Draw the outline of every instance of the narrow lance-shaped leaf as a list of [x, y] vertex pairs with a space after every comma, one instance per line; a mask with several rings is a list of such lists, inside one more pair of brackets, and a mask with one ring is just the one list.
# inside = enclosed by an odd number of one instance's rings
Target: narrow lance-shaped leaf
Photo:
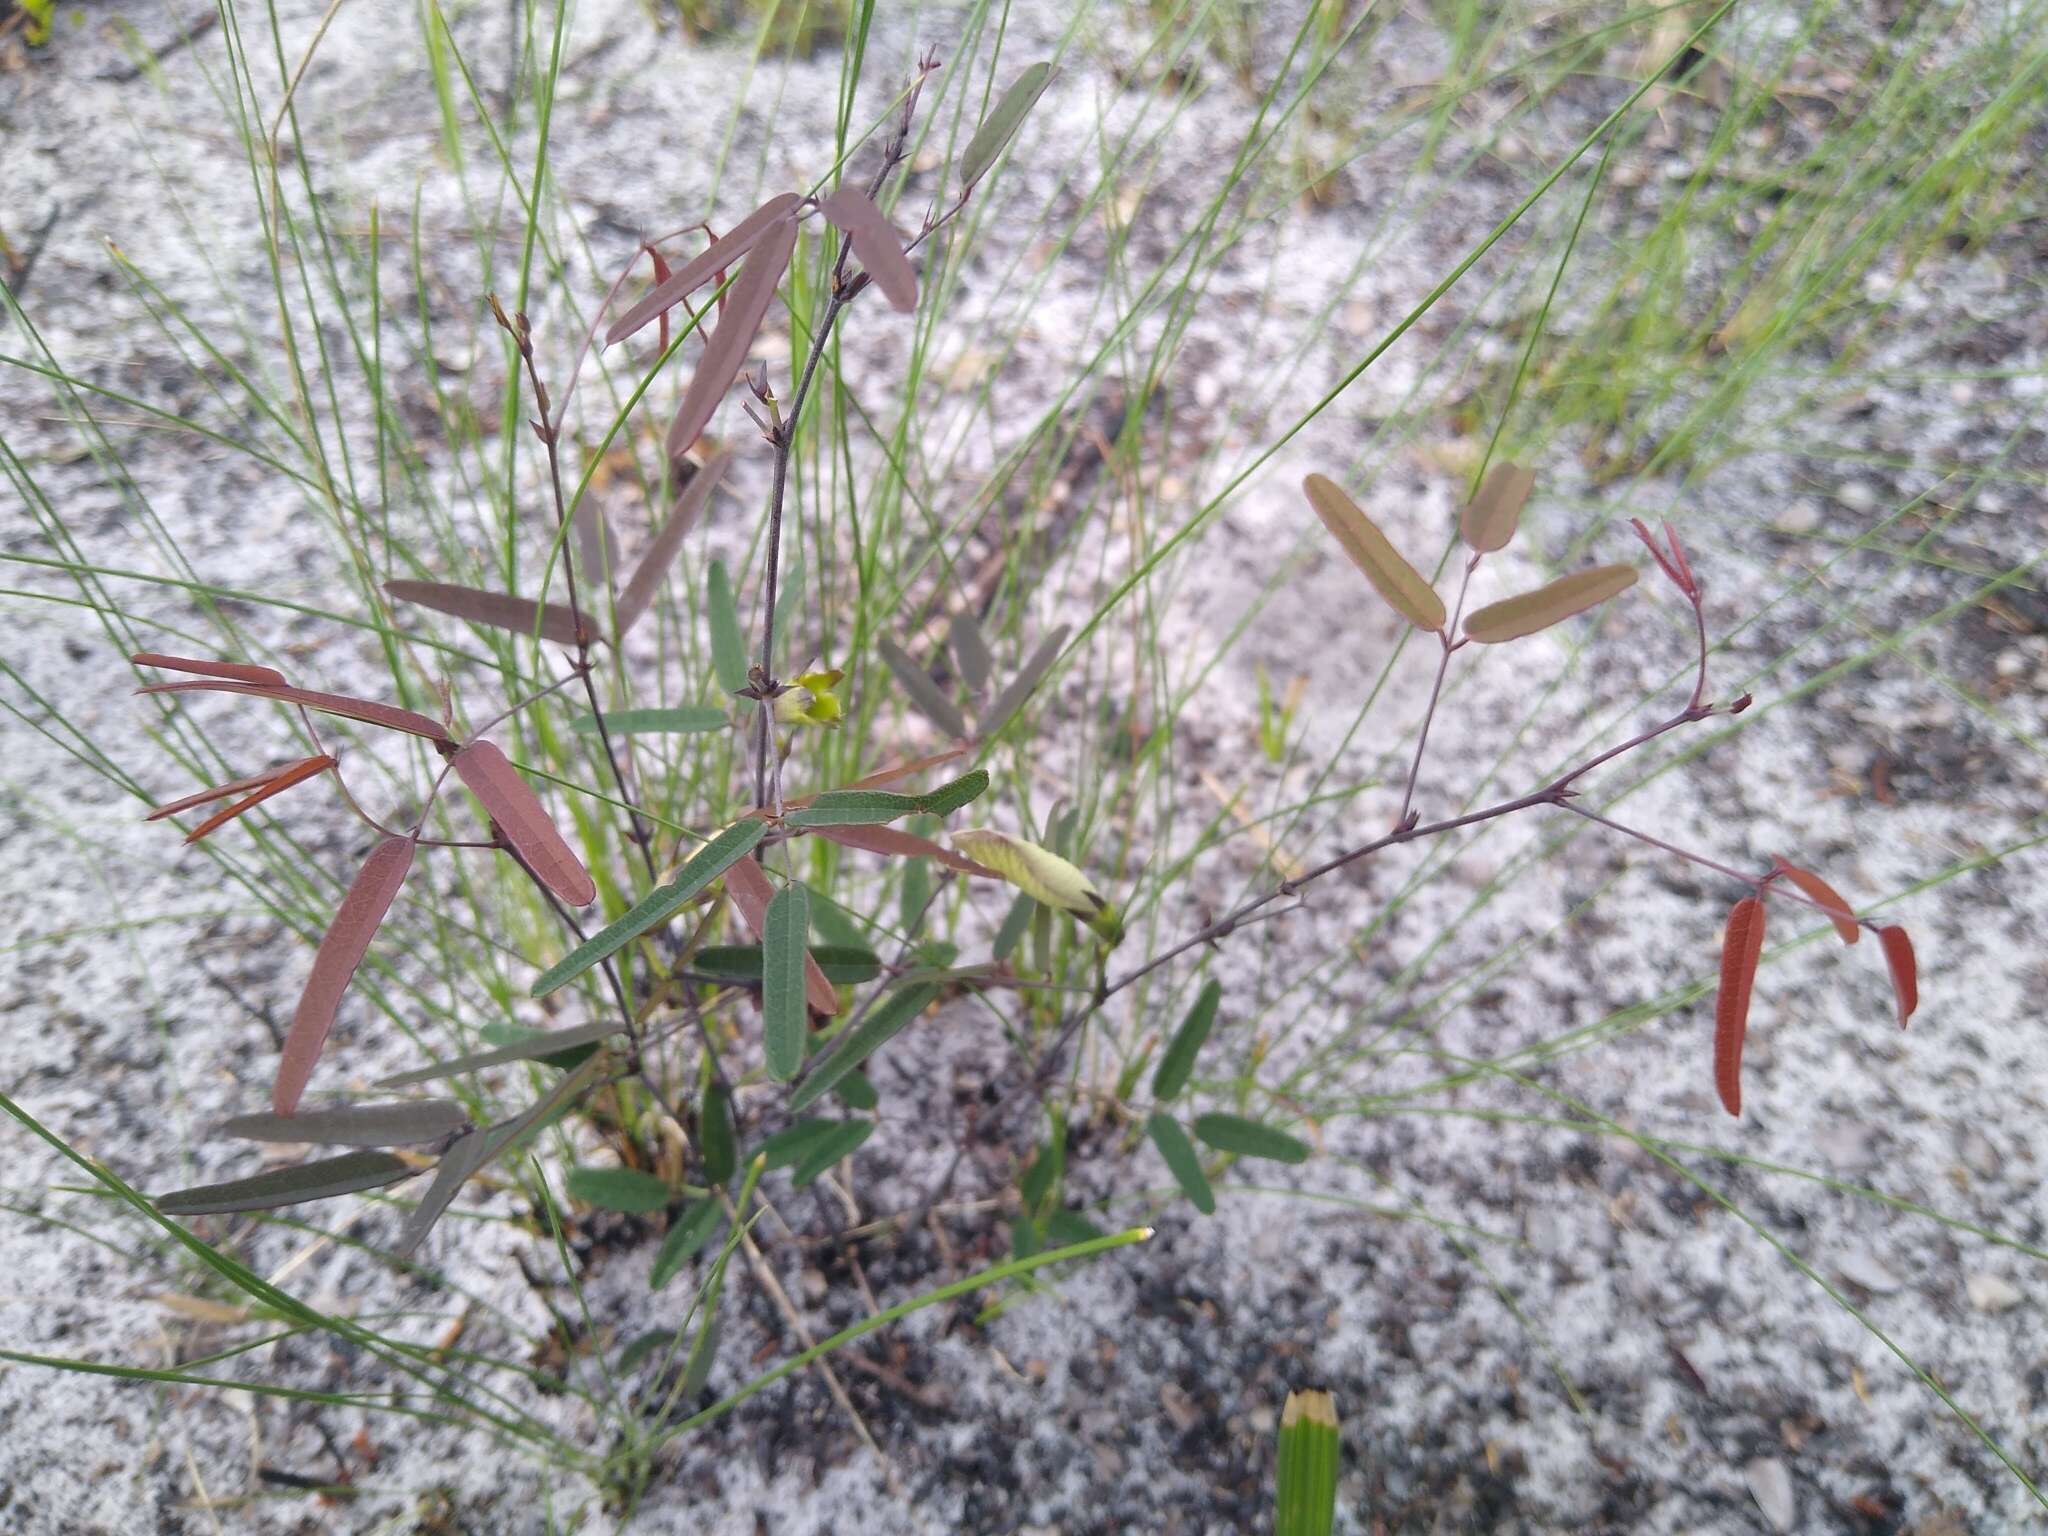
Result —
[[1896, 925], [1886, 925], [1878, 928], [1877, 933], [1887, 964], [1896, 1002], [1900, 1028], [1906, 1028], [1918, 1004], [1917, 963], [1913, 944], [1905, 929]]
[[471, 1131], [460, 1136], [446, 1149], [436, 1167], [432, 1181], [403, 1228], [393, 1248], [394, 1254], [401, 1258], [409, 1257], [415, 1251], [466, 1182], [488, 1159], [491, 1147], [491, 1137], [483, 1131]]
[[891, 639], [882, 636], [877, 643], [878, 651], [917, 709], [945, 734], [964, 738], [968, 733], [966, 723], [958, 708], [922, 667]]
[[1156, 1112], [1147, 1120], [1147, 1132], [1182, 1191], [1202, 1215], [1212, 1215], [1215, 1209], [1214, 1195], [1201, 1165], [1200, 1157], [1178, 1123], [1165, 1112]]
[[992, 673], [993, 663], [978, 621], [970, 608], [963, 608], [953, 617], [948, 634], [948, 644], [957, 667], [970, 688], [978, 691], [986, 687]]
[[618, 569], [619, 549], [598, 495], [587, 494], [578, 502], [572, 519], [582, 565], [578, 574], [585, 574], [596, 588], [605, 589]]
[[873, 202], [859, 189], [844, 185], [819, 200], [819, 208], [826, 218], [850, 238], [853, 251], [894, 309], [905, 312], [914, 310], [917, 300], [917, 284], [914, 270], [903, 249], [899, 234]]
[[1060, 654], [1070, 632], [1070, 625], [1061, 625], [1043, 639], [1017, 673], [991, 702], [978, 721], [984, 739], [993, 739], [1020, 709]]
[[791, 1175], [794, 1186], [802, 1187], [859, 1148], [874, 1131], [874, 1122], [862, 1118], [840, 1123], [810, 1146], [792, 1169]]
[[655, 1256], [649, 1275], [649, 1289], [657, 1291], [664, 1288], [687, 1261], [703, 1248], [717, 1230], [722, 1214], [720, 1204], [708, 1198], [693, 1202], [672, 1224]]
[[1860, 939], [1860, 928], [1847, 901], [1814, 872], [1792, 865], [1780, 857], [1774, 860], [1777, 872], [1817, 905], [1829, 919], [1845, 944], [1854, 945]]
[[1575, 572], [1533, 591], [1481, 608], [1466, 618], [1463, 628], [1468, 639], [1485, 644], [1501, 643], [1533, 634], [1606, 602], [1634, 584], [1638, 574], [1633, 566], [1615, 563]]
[[924, 1011], [938, 995], [938, 989], [930, 985], [913, 985], [902, 988], [872, 1008], [864, 1019], [837, 1039], [793, 1095], [789, 1105], [791, 1112], [800, 1112], [839, 1084]]
[[1049, 60], [1031, 64], [1014, 80], [975, 131], [956, 165], [960, 197], [964, 199], [986, 174], [1058, 72]]
[[301, 759], [292, 764], [287, 764], [250, 776], [207, 788], [153, 808], [145, 817], [145, 821], [152, 822], [173, 816], [207, 803], [232, 796], [269, 783], [280, 773], [309, 759]]
[[1447, 617], [1441, 598], [1415, 568], [1407, 562], [1378, 528], [1335, 482], [1320, 474], [1310, 474], [1303, 483], [1310, 505], [1384, 600], [1418, 629], [1441, 633]]
[[1210, 1031], [1220, 1002], [1221, 988], [1218, 982], [1211, 980], [1204, 985], [1162, 1057], [1154, 1077], [1153, 1088], [1155, 1100], [1166, 1102], [1177, 1096], [1189, 1080], [1198, 1054]]
[[772, 1079], [787, 1082], [795, 1077], [803, 1063], [808, 1025], [805, 991], [809, 910], [807, 891], [800, 883], [790, 881], [772, 898], [765, 915], [762, 1004], [766, 1066]]
[[703, 1177], [710, 1185], [725, 1185], [737, 1172], [737, 1146], [729, 1093], [715, 1078], [706, 1084], [702, 1097], [699, 1118], [699, 1142]]
[[342, 997], [411, 868], [417, 844], [411, 837], [392, 837], [381, 841], [368, 857], [343, 900], [320, 945], [284, 1045], [273, 1092], [273, 1109], [282, 1116], [295, 1111], [330, 1031]]
[[937, 767], [943, 766], [965, 755], [968, 749], [965, 745], [956, 745], [935, 753], [914, 759], [888, 763], [843, 787], [850, 789], [880, 788]]
[[183, 1190], [156, 1198], [157, 1209], [167, 1215], [190, 1215], [272, 1209], [386, 1186], [414, 1176], [421, 1170], [387, 1152], [357, 1151], [237, 1180]]
[[827, 826], [816, 829], [816, 835], [841, 845], [893, 857], [930, 857], [962, 873], [983, 878], [1000, 878], [994, 871], [959, 853], [923, 837], [886, 826]]
[[1284, 1402], [1276, 1454], [1276, 1498], [1274, 1536], [1329, 1536], [1333, 1529], [1339, 1477], [1340, 1440], [1338, 1419], [1330, 1392], [1318, 1390], [1291, 1391]]
[[646, 1172], [623, 1168], [577, 1166], [569, 1170], [566, 1181], [567, 1193], [581, 1202], [605, 1209], [640, 1214], [662, 1209], [672, 1199], [672, 1191], [661, 1178]]
[[632, 306], [606, 332], [605, 345], [615, 344], [668, 310], [744, 256], [771, 231], [792, 221], [802, 199], [795, 193], [783, 193], [770, 198], [699, 255], [683, 265]]
[[487, 740], [476, 740], [456, 751], [451, 762], [456, 773], [484, 807], [511, 846], [557, 897], [575, 907], [586, 907], [597, 898], [593, 877], [559, 832], [534, 793], [500, 749]]
[[375, 701], [285, 686], [209, 681], [151, 684], [137, 691], [143, 694], [153, 694], [207, 691], [240, 694], [304, 707], [427, 738], [439, 744], [453, 746], [453, 738], [443, 724], [417, 712]]
[[804, 828], [876, 825], [908, 816], [921, 814], [944, 817], [968, 804], [985, 792], [990, 782], [987, 770], [978, 769], [922, 795], [906, 795], [874, 790], [830, 790], [816, 795], [808, 806], [789, 812], [785, 819], [789, 826]]
[[745, 642], [738, 620], [730, 581], [723, 561], [712, 560], [707, 577], [706, 606], [714, 670], [721, 690], [728, 694], [736, 694], [746, 687], [748, 667]]
[[796, 243], [797, 229], [794, 219], [785, 219], [767, 229], [729, 290], [729, 301], [697, 367], [668, 435], [667, 450], [671, 457], [686, 453], [697, 440], [745, 362], [750, 349], [772, 303]]
[[830, 1138], [843, 1133], [843, 1128], [852, 1122], [815, 1117], [798, 1120], [767, 1138], [759, 1150], [765, 1172], [794, 1165]]
[[1214, 1149], [1240, 1156], [1297, 1164], [1308, 1160], [1310, 1148], [1300, 1140], [1272, 1126], [1227, 1113], [1211, 1112], [1198, 1117], [1193, 1124], [1196, 1136]]
[[464, 1106], [452, 1100], [424, 1100], [398, 1103], [354, 1105], [288, 1115], [254, 1114], [231, 1118], [218, 1127], [221, 1135], [254, 1141], [366, 1147], [413, 1145], [434, 1141], [471, 1125]]
[[[726, 710], [711, 706], [676, 706], [665, 708], [640, 708], [605, 712], [602, 718], [605, 729], [610, 735], [701, 733], [720, 729], [731, 722]], [[585, 713], [571, 721], [571, 730], [584, 734], [596, 734], [597, 718]]]
[[618, 600], [616, 612], [617, 634], [622, 638], [650, 608], [662, 582], [680, 550], [686, 536], [701, 519], [704, 510], [730, 462], [730, 454], [720, 450], [696, 469], [675, 499], [666, 520], [631, 575]]
[[132, 655], [130, 659], [135, 665], [184, 672], [206, 677], [241, 682], [259, 686], [282, 687], [288, 685], [285, 676], [274, 669], [258, 665], [199, 658], [188, 658], [153, 652], [143, 652]]
[[1739, 1117], [1741, 1109], [1741, 1062], [1753, 984], [1761, 953], [1766, 925], [1764, 902], [1756, 896], [1739, 900], [1731, 910], [1724, 933], [1719, 988], [1716, 1001], [1715, 1076], [1718, 1095], [1728, 1114]]
[[[762, 975], [763, 955], [759, 945], [727, 945], [703, 947], [690, 957], [689, 968], [693, 973], [738, 980], [758, 981]], [[810, 953], [828, 979], [836, 983], [858, 985], [874, 979], [880, 972], [882, 960], [871, 950], [857, 946], [817, 944], [810, 946]]]
[[300, 760], [277, 770], [252, 793], [213, 814], [187, 834], [184, 840], [187, 845], [196, 843], [226, 823], [237, 818], [260, 803], [332, 768], [337, 760], [325, 754]]
[[542, 1060], [580, 1046], [594, 1044], [623, 1031], [624, 1025], [615, 1019], [541, 1033], [529, 1039], [483, 1051], [465, 1054], [431, 1066], [415, 1069], [380, 1080], [375, 1086], [386, 1089], [403, 1087], [483, 1070], [517, 1061]]
[[[776, 895], [776, 889], [758, 863], [751, 859], [744, 859], [734, 864], [725, 874], [726, 891], [756, 936], [765, 939], [768, 911]], [[836, 992], [815, 957], [805, 954], [805, 992], [809, 1008], [826, 1017], [836, 1014], [839, 1006]]]
[[[438, 582], [396, 579], [384, 582], [384, 589], [391, 597], [474, 623], [523, 635], [538, 633], [542, 640], [566, 647], [579, 644], [578, 615], [566, 604], [540, 602], [503, 593]], [[597, 638], [590, 616], [585, 613], [580, 638], [588, 642]]]
[[1461, 513], [1460, 532], [1468, 546], [1479, 553], [1496, 551], [1506, 546], [1516, 534], [1520, 514], [1533, 488], [1535, 478], [1534, 471], [1516, 464], [1503, 462], [1490, 470], [1477, 492]]

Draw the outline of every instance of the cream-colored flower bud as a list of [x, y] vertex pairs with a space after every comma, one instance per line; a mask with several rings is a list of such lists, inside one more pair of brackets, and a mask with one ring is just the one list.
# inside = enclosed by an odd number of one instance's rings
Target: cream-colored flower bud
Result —
[[956, 849], [997, 874], [1037, 901], [1081, 918], [1113, 945], [1122, 938], [1119, 914], [1074, 864], [1038, 845], [990, 828], [953, 832], [951, 840]]

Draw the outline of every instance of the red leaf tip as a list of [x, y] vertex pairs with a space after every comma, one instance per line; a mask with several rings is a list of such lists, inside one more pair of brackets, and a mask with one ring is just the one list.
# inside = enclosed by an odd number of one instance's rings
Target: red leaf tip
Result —
[[1900, 1026], [1905, 1029], [1918, 1004], [1917, 963], [1913, 944], [1907, 932], [1898, 925], [1884, 925], [1876, 931], [1885, 956], [1896, 1001]]

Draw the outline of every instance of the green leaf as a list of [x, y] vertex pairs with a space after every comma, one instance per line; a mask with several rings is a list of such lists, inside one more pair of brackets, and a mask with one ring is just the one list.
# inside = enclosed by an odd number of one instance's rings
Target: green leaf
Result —
[[[682, 1379], [677, 1390], [678, 1401], [691, 1402], [705, 1389], [715, 1359], [722, 1326], [722, 1317], [712, 1309], [696, 1334], [687, 1357]], [[709, 1306], [715, 1309], [718, 1298], [714, 1294]]]
[[662, 1209], [670, 1203], [673, 1193], [667, 1182], [652, 1174], [631, 1169], [580, 1166], [569, 1169], [566, 1181], [567, 1193], [586, 1204], [626, 1213], [644, 1213]]
[[155, 1198], [158, 1210], [167, 1215], [187, 1215], [271, 1209], [386, 1186], [412, 1177], [421, 1170], [386, 1152], [358, 1151], [228, 1182], [186, 1189]]
[[698, 850], [683, 866], [671, 883], [655, 888], [624, 915], [581, 944], [537, 980], [530, 995], [542, 998], [601, 962], [639, 936], [663, 922], [760, 843], [768, 824], [761, 818], [747, 817], [729, 826]]
[[963, 199], [987, 173], [1058, 72], [1050, 61], [1041, 61], [1028, 66], [1012, 83], [974, 132], [957, 165], [959, 194]]
[[1194, 1122], [1195, 1135], [1214, 1149], [1241, 1156], [1298, 1164], [1310, 1157], [1310, 1146], [1293, 1136], [1268, 1125], [1231, 1114], [1212, 1111], [1199, 1117]]
[[919, 711], [945, 734], [954, 738], [966, 738], [969, 733], [964, 719], [950, 697], [933, 681], [928, 672], [891, 639], [882, 636], [876, 643], [879, 653]]
[[487, 1140], [479, 1161], [488, 1161], [517, 1150], [528, 1140], [557, 1119], [586, 1091], [608, 1058], [595, 1054], [557, 1081], [549, 1091], [519, 1115], [489, 1127], [483, 1134]]
[[1189, 1080], [1196, 1058], [1209, 1033], [1220, 1001], [1221, 985], [1212, 979], [1204, 985], [1162, 1058], [1154, 1077], [1153, 1090], [1155, 1099], [1163, 1103], [1177, 1096]]
[[875, 1122], [864, 1119], [852, 1119], [839, 1123], [830, 1134], [820, 1137], [792, 1169], [792, 1179], [795, 1186], [802, 1187], [862, 1145], [873, 1132]]
[[1054, 1138], [1041, 1146], [1019, 1183], [1020, 1197], [1025, 1210], [1035, 1216], [1053, 1194], [1063, 1173], [1063, 1136], [1056, 1126]]
[[671, 1226], [658, 1251], [650, 1271], [649, 1288], [655, 1291], [663, 1289], [686, 1261], [702, 1249], [716, 1231], [722, 1212], [717, 1202], [708, 1198], [693, 1202]]
[[1328, 1536], [1333, 1531], [1340, 1461], [1340, 1433], [1333, 1400], [1326, 1390], [1291, 1391], [1286, 1398], [1280, 1421], [1277, 1451], [1275, 1536]]
[[[494, 1046], [518, 1045], [537, 1041], [545, 1044], [555, 1039], [551, 1032], [531, 1029], [507, 1022], [496, 1022], [482, 1025], [477, 1032], [482, 1040]], [[570, 1070], [589, 1057], [597, 1048], [596, 1042], [564, 1046], [534, 1058], [538, 1064], [561, 1070]], [[624, 1027], [616, 1024], [610, 1027], [616, 1032]]]
[[1147, 1132], [1182, 1191], [1203, 1215], [1213, 1215], [1215, 1208], [1214, 1196], [1196, 1151], [1177, 1122], [1164, 1112], [1156, 1112], [1147, 1121]]
[[790, 812], [784, 819], [789, 826], [803, 828], [880, 824], [917, 814], [944, 816], [972, 802], [988, 789], [990, 781], [987, 770], [977, 769], [921, 795], [907, 795], [875, 790], [835, 790], [819, 793], [810, 805]]
[[[719, 729], [730, 723], [726, 710], [711, 706], [678, 706], [665, 708], [640, 708], [606, 712], [602, 717], [607, 732], [614, 735], [650, 733], [701, 733]], [[571, 722], [571, 730], [592, 735], [597, 730], [597, 718], [585, 712]]]
[[452, 1100], [425, 1100], [400, 1103], [357, 1105], [283, 1115], [260, 1113], [233, 1118], [220, 1125], [219, 1134], [254, 1141], [368, 1147], [411, 1145], [433, 1141], [471, 1125], [464, 1107]]
[[840, 1100], [852, 1109], [865, 1112], [873, 1112], [879, 1105], [879, 1096], [870, 1079], [860, 1072], [854, 1072], [841, 1079], [835, 1090]]
[[1071, 1209], [1060, 1209], [1050, 1214], [1042, 1226], [1047, 1242], [1053, 1247], [1066, 1247], [1095, 1239], [1104, 1235], [1100, 1229], [1079, 1212]]
[[683, 1341], [682, 1330], [655, 1330], [638, 1335], [622, 1349], [614, 1364], [614, 1369], [621, 1375], [630, 1374], [658, 1351], [665, 1354]]
[[[580, 1060], [565, 1060], [576, 1047], [592, 1047], [609, 1036], [623, 1032], [623, 1025], [616, 1021], [595, 1023], [557, 1031], [532, 1032], [518, 1031], [522, 1038], [492, 1050], [469, 1053], [429, 1067], [405, 1072], [379, 1081], [375, 1087], [395, 1088], [486, 1069], [510, 1062], [531, 1060], [566, 1069], [580, 1064]], [[487, 1026], [483, 1032], [488, 1037], [495, 1026]]]
[[[810, 946], [809, 953], [829, 980], [837, 984], [861, 984], [872, 980], [880, 973], [881, 960], [872, 950], [856, 945], [823, 944]], [[757, 982], [762, 974], [762, 951], [759, 945], [707, 946], [691, 957], [689, 969], [702, 974]], [[824, 926], [819, 919], [824, 908], [814, 908], [811, 915], [814, 928]]]
[[1070, 626], [1061, 625], [1043, 639], [1019, 671], [990, 703], [979, 722], [982, 738], [992, 740], [1019, 710], [1059, 655], [1070, 632]]
[[725, 1185], [737, 1172], [737, 1149], [729, 1093], [714, 1079], [705, 1086], [700, 1109], [700, 1150], [703, 1176], [708, 1184]]
[[978, 691], [986, 687], [991, 673], [992, 659], [977, 619], [971, 608], [963, 608], [952, 620], [948, 634], [948, 646], [957, 668], [971, 690]]
[[767, 1139], [759, 1150], [764, 1162], [764, 1172], [792, 1165], [801, 1160], [812, 1146], [849, 1122], [816, 1117], [811, 1117], [796, 1121]]
[[785, 1082], [794, 1078], [803, 1064], [808, 1028], [805, 964], [808, 929], [808, 897], [804, 886], [791, 880], [770, 901], [765, 919], [762, 1000], [766, 1065], [771, 1078]]
[[722, 561], [712, 560], [707, 577], [706, 605], [714, 671], [721, 691], [735, 695], [747, 686], [746, 644], [738, 621], [730, 580]]
[[492, 1138], [485, 1132], [473, 1131], [461, 1135], [446, 1149], [436, 1167], [433, 1180], [408, 1220], [393, 1248], [394, 1254], [402, 1259], [415, 1251], [469, 1178], [482, 1166], [490, 1154]]
[[992, 950], [993, 958], [998, 961], [1007, 960], [1017, 947], [1030, 923], [1036, 903], [1033, 897], [1020, 893], [1007, 911], [995, 937]]
[[841, 1034], [789, 1101], [792, 1112], [800, 1112], [836, 1086], [921, 1013], [937, 995], [938, 988], [930, 986], [904, 987], [870, 1009], [857, 1025]]

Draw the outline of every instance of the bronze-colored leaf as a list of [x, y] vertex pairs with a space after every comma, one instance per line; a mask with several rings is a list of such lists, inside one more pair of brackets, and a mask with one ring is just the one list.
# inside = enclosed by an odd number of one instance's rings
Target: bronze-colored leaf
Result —
[[458, 750], [451, 760], [455, 772], [480, 801], [505, 838], [554, 894], [574, 907], [588, 906], [598, 894], [591, 874], [564, 839], [530, 787], [499, 748], [489, 741], [475, 740]]
[[379, 843], [359, 871], [321, 942], [285, 1042], [273, 1093], [273, 1108], [280, 1116], [293, 1114], [311, 1076], [348, 985], [410, 870], [417, 844], [412, 837], [390, 837]]
[[134, 654], [130, 659], [136, 665], [184, 672], [214, 678], [268, 686], [284, 686], [287, 680], [279, 671], [263, 666], [206, 659], [185, 658], [160, 653], [144, 652]]
[[814, 831], [815, 835], [845, 846], [895, 857], [930, 857], [965, 874], [988, 878], [1000, 878], [995, 872], [955, 851], [924, 838], [892, 827], [873, 825], [818, 826]]
[[[769, 909], [777, 890], [758, 863], [750, 857], [742, 858], [724, 872], [726, 890], [756, 936], [765, 943]], [[835, 990], [814, 956], [805, 953], [805, 994], [808, 1007], [815, 1013], [829, 1017], [837, 1013], [840, 1004]]]
[[[539, 634], [540, 639], [563, 646], [578, 645], [577, 616], [566, 603], [541, 603], [511, 595], [446, 583], [396, 579], [384, 582], [384, 589], [391, 597], [478, 624], [524, 635]], [[589, 615], [583, 615], [583, 639], [596, 640], [596, 633]]]
[[1719, 1096], [1728, 1114], [1739, 1117], [1741, 1109], [1740, 1068], [1752, 991], [1765, 933], [1765, 908], [1762, 899], [1750, 896], [1736, 903], [1729, 916], [1724, 934], [1719, 988], [1716, 1001], [1715, 1078]]
[[655, 287], [606, 331], [605, 346], [615, 344], [668, 310], [753, 249], [770, 230], [793, 220], [802, 199], [795, 193], [774, 195], [736, 225], [732, 230]]
[[793, 218], [785, 218], [766, 229], [728, 291], [728, 303], [704, 351], [667, 437], [667, 451], [672, 458], [687, 452], [696, 441], [742, 368], [775, 296], [795, 246], [798, 228]]
[[454, 746], [453, 738], [443, 724], [411, 710], [374, 701], [287, 686], [220, 681], [197, 681], [153, 684], [137, 691], [143, 694], [179, 693], [190, 691], [210, 691], [240, 694], [296, 705], [427, 738], [442, 745]]
[[1521, 511], [1533, 489], [1535, 475], [1533, 470], [1511, 463], [1503, 462], [1493, 467], [1470, 502], [1463, 510], [1460, 520], [1461, 534], [1468, 546], [1478, 552], [1493, 552], [1505, 547], [1515, 536]]
[[1312, 474], [1304, 479], [1304, 489], [1314, 510], [1384, 600], [1418, 629], [1441, 633], [1447, 617], [1443, 603], [1429, 583], [1399, 553], [1345, 491], [1324, 475]]
[[293, 763], [280, 765], [257, 774], [198, 791], [152, 809], [144, 819], [151, 822], [167, 818], [212, 801], [235, 795], [268, 783], [280, 773], [297, 764]]
[[649, 609], [661, 583], [680, 550], [685, 537], [698, 522], [730, 460], [729, 452], [718, 451], [697, 468], [675, 499], [667, 519], [634, 570], [617, 602], [617, 632], [622, 638]]
[[213, 831], [271, 797], [334, 767], [336, 760], [332, 756], [320, 755], [300, 760], [279, 770], [253, 793], [215, 813], [186, 835], [185, 842], [188, 846], [201, 840]]
[[1812, 872], [1791, 864], [1780, 857], [1775, 860], [1777, 871], [1817, 905], [1830, 920], [1844, 944], [1854, 945], [1860, 938], [1860, 927], [1849, 904], [1828, 884]]
[[1896, 1001], [1899, 1022], [1902, 1029], [1906, 1027], [1918, 1004], [1917, 963], [1913, 944], [1907, 932], [1896, 924], [1878, 927], [1877, 933], [1887, 964]]
[[853, 251], [894, 309], [905, 312], [914, 310], [917, 302], [916, 272], [904, 253], [899, 235], [886, 217], [861, 190], [844, 185], [819, 200], [819, 208], [826, 218], [850, 238]]
[[1485, 644], [1501, 643], [1533, 634], [1605, 602], [1633, 585], [1638, 577], [1634, 566], [1611, 564], [1575, 572], [1535, 590], [1477, 610], [1463, 622], [1467, 638]]

